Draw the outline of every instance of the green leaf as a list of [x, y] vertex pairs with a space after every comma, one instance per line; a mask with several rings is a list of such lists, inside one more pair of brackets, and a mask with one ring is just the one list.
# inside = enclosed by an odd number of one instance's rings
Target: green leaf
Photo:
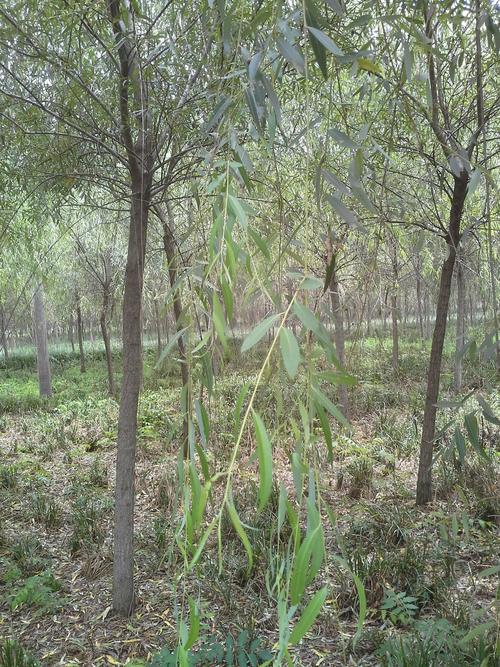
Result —
[[249, 575], [253, 566], [253, 551], [248, 537], [245, 531], [231, 497], [226, 500], [226, 506], [233, 526], [244, 547], [247, 557], [248, 562], [247, 571], [247, 575]]
[[269, 316], [260, 322], [248, 335], [243, 342], [241, 349], [242, 353], [248, 350], [254, 346], [260, 341], [273, 325], [279, 317], [279, 314], [276, 314]]
[[305, 635], [314, 623], [320, 612], [326, 599], [328, 589], [326, 586], [317, 591], [306, 607], [299, 620], [295, 625], [290, 636], [289, 643], [292, 645], [297, 644]]
[[155, 366], [155, 369], [159, 369], [163, 364], [165, 360], [168, 356], [178, 341], [181, 336], [187, 331], [188, 327], [186, 327], [175, 333], [169, 341], [162, 351], [158, 360]]
[[321, 390], [315, 385], [312, 386], [312, 391], [318, 403], [328, 411], [338, 422], [347, 427], [349, 427], [349, 423], [345, 416], [342, 413]]
[[322, 563], [324, 552], [324, 541], [321, 523], [318, 523], [316, 527], [307, 534], [297, 553], [290, 581], [290, 596], [292, 604], [298, 604], [305, 590], [306, 586], [312, 582], [320, 568]]
[[313, 35], [315, 39], [319, 42], [329, 51], [336, 56], [342, 56], [344, 55], [343, 51], [339, 48], [331, 38], [318, 28], [308, 25], [309, 32]]
[[316, 35], [314, 31], [316, 31], [322, 34], [320, 30], [318, 30], [318, 21], [317, 10], [314, 3], [314, 0], [305, 0], [306, 10], [306, 22], [309, 32], [309, 38], [316, 60], [325, 79], [328, 79], [328, 70], [327, 66], [325, 45], [323, 43]]
[[300, 50], [291, 44], [283, 38], [284, 39], [277, 39], [276, 44], [279, 52], [299, 73], [304, 74], [305, 72], [305, 61], [303, 56]]
[[328, 202], [337, 213], [346, 221], [349, 226], [358, 227], [359, 225], [357, 217], [353, 211], [345, 206], [338, 198], [332, 195], [328, 195], [326, 198]]
[[272, 490], [272, 486], [273, 464], [271, 443], [264, 424], [260, 416], [256, 411], [252, 411], [253, 420], [256, 437], [258, 458], [259, 460], [259, 480], [258, 503], [258, 510], [260, 512], [264, 508], [268, 501]]
[[496, 624], [494, 620], [482, 623], [475, 627], [470, 630], [457, 644], [462, 647], [466, 645], [472, 640], [479, 636], [486, 634], [490, 629], [494, 628]]
[[479, 428], [477, 418], [474, 413], [469, 413], [465, 415], [464, 420], [468, 435], [472, 445], [476, 448], [480, 446], [479, 437]]
[[248, 220], [247, 214], [239, 199], [231, 194], [228, 194], [228, 204], [229, 208], [240, 223], [243, 228], [247, 228]]
[[337, 16], [342, 17], [344, 14], [344, 10], [339, 0], [325, 0], [328, 5], [334, 12]]
[[295, 378], [301, 358], [300, 355], [300, 349], [297, 341], [292, 331], [286, 328], [282, 328], [279, 335], [280, 339], [280, 348], [283, 361], [286, 370], [291, 379]]
[[333, 445], [332, 435], [329, 423], [328, 418], [322, 406], [317, 402], [315, 402], [315, 409], [318, 416], [325, 439], [326, 444], [328, 452], [328, 461], [331, 462], [333, 461]]
[[465, 460], [465, 439], [463, 435], [458, 426], [456, 426], [453, 438], [458, 452], [461, 463], [464, 464]]
[[293, 306], [294, 312], [300, 320], [305, 327], [315, 333], [319, 330], [319, 322], [311, 310], [296, 300]]
[[348, 135], [341, 131], [335, 128], [330, 128], [327, 133], [327, 135], [333, 138], [335, 142], [347, 148], [357, 150], [359, 147], [359, 145], [351, 139]]
[[382, 66], [378, 63], [376, 63], [364, 57], [360, 57], [357, 61], [359, 69], [381, 76], [385, 74]]
[[262, 253], [267, 259], [270, 259], [270, 253], [266, 242], [252, 227], [248, 226], [247, 231], [249, 235]]
[[358, 617], [357, 630], [354, 639], [354, 644], [356, 644], [361, 634], [362, 628], [366, 617], [367, 609], [367, 605], [365, 589], [362, 581], [358, 575], [351, 572], [358, 596], [359, 602], [359, 612]]
[[226, 326], [222, 306], [214, 290], [213, 295], [213, 320], [216, 331], [218, 336], [221, 342], [225, 349], [227, 347], [226, 330]]
[[197, 640], [199, 636], [200, 626], [200, 615], [197, 609], [194, 601], [190, 595], [189, 597], [190, 619], [190, 627], [189, 632], [186, 643], [184, 645], [184, 649], [187, 651], [192, 647]]

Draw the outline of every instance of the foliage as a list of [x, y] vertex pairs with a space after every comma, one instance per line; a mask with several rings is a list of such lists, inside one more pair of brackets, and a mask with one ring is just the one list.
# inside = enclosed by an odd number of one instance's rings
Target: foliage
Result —
[[30, 656], [24, 649], [20, 643], [15, 640], [7, 639], [0, 646], [0, 667], [39, 667], [39, 662]]

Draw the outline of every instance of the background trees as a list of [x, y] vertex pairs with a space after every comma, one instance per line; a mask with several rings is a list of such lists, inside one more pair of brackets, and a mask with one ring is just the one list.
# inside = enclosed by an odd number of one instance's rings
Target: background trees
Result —
[[[498, 199], [494, 176], [498, 163], [498, 26], [490, 4], [366, 2], [312, 2], [291, 6], [273, 2], [188, 4], [109, 1], [103, 4], [48, 1], [40, 8], [13, 0], [0, 9], [0, 109], [2, 126], [9, 134], [1, 183], [0, 343], [5, 366], [12, 351], [37, 341], [41, 394], [49, 395], [49, 351], [58, 341], [78, 342], [81, 373], [90, 372], [94, 341], [101, 335], [110, 398], [120, 390], [115, 473], [113, 609], [124, 616], [134, 609], [134, 533], [137, 435], [145, 428], [138, 413], [142, 386], [154, 381], [164, 391], [172, 379], [178, 404], [169, 435], [178, 453], [178, 501], [184, 518], [172, 541], [180, 548], [186, 575], [216, 535], [221, 559], [225, 520], [242, 542], [249, 574], [257, 559], [237, 502], [247, 440], [258, 462], [257, 507], [261, 514], [271, 498], [280, 443], [284, 439], [292, 483], [278, 494], [280, 520], [290, 523], [290, 554], [272, 588], [280, 613], [279, 660], [285, 660], [302, 624], [297, 609], [322, 564], [325, 551], [322, 466], [335, 460], [335, 436], [354, 437], [363, 423], [358, 398], [363, 392], [362, 355], [390, 359], [390, 375], [377, 378], [393, 388], [406, 374], [406, 342], [416, 338], [422, 354], [429, 352], [425, 397], [417, 386], [410, 415], [421, 438], [416, 498], [420, 505], [433, 500], [432, 466], [445, 429], [436, 435], [441, 383], [449, 393], [449, 376], [443, 377], [443, 357], [450, 320], [454, 320], [454, 392], [459, 403], [475, 388], [463, 375], [462, 358], [479, 350], [482, 365], [498, 337], [496, 282]], [[240, 351], [252, 360], [247, 379], [227, 392], [223, 408], [231, 404], [232, 425], [217, 423], [220, 394]], [[477, 451], [481, 451], [478, 416], [495, 418], [486, 402], [455, 426], [454, 445], [463, 466], [464, 428]], [[230, 434], [226, 448], [212, 460], [211, 439]], [[155, 367], [143, 374], [143, 350], [155, 346]], [[260, 403], [266, 382], [273, 388], [269, 406]], [[40, 286], [45, 290], [47, 349]], [[36, 322], [33, 328], [28, 313], [33, 293]], [[322, 587], [315, 599], [318, 612], [327, 590]], [[304, 563], [305, 578], [301, 581], [294, 558]]]

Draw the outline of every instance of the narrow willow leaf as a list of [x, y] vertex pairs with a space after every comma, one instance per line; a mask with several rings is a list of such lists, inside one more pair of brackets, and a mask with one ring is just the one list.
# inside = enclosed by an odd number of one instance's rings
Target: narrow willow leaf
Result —
[[215, 328], [218, 336], [225, 349], [227, 347], [226, 330], [226, 326], [222, 306], [218, 298], [216, 293], [214, 291], [213, 296], [213, 319]]
[[379, 76], [383, 76], [384, 72], [383, 68], [380, 64], [370, 60], [364, 57], [360, 57], [357, 61], [359, 69], [372, 73]]
[[357, 217], [353, 211], [345, 206], [338, 198], [332, 195], [328, 195], [326, 198], [329, 204], [331, 205], [335, 212], [339, 214], [347, 223], [349, 225], [353, 227], [357, 227], [359, 225]]
[[232, 499], [228, 498], [226, 505], [230, 519], [236, 532], [242, 543], [246, 553], [248, 562], [247, 569], [247, 575], [249, 575], [253, 566], [253, 551], [248, 537], [245, 531], [233, 502]]
[[331, 172], [325, 169], [321, 169], [321, 174], [326, 181], [336, 189], [339, 193], [349, 195], [351, 194], [350, 189]]
[[300, 353], [300, 349], [297, 341], [292, 331], [286, 328], [282, 328], [279, 335], [280, 339], [280, 348], [283, 361], [286, 370], [291, 379], [295, 378], [301, 360]]
[[319, 39], [315, 33], [316, 31], [322, 34], [320, 30], [318, 30], [318, 19], [317, 10], [314, 3], [314, 0], [305, 0], [306, 12], [306, 22], [308, 29], [309, 38], [316, 60], [325, 79], [325, 81], [328, 77], [328, 72], [325, 46], [321, 39]]
[[257, 104], [251, 87], [249, 85], [245, 92], [245, 97], [255, 126], [260, 135], [262, 132], [262, 127], [259, 115]]
[[303, 612], [299, 620], [295, 625], [291, 633], [289, 641], [291, 645], [297, 644], [302, 639], [312, 626], [319, 614], [324, 604], [329, 589], [326, 586], [317, 591]]
[[292, 604], [298, 604], [305, 590], [306, 586], [312, 582], [320, 568], [323, 560], [324, 550], [324, 544], [322, 527], [319, 523], [314, 530], [307, 534], [300, 547], [296, 556], [290, 582], [290, 597]]
[[344, 14], [344, 10], [339, 0], [326, 0], [326, 4], [341, 18]]
[[480, 624], [470, 630], [458, 643], [459, 646], [465, 646], [477, 637], [485, 634], [496, 626], [495, 620], [491, 620]]
[[343, 51], [339, 48], [331, 38], [318, 28], [307, 25], [309, 31], [319, 43], [320, 43], [329, 51], [336, 56], [342, 56], [344, 55]]
[[311, 310], [296, 300], [293, 306], [294, 312], [306, 328], [316, 333], [319, 328], [319, 322]]
[[464, 419], [466, 427], [471, 443], [475, 447], [480, 447], [479, 436], [479, 428], [477, 419], [474, 413], [468, 413]]
[[226, 279], [223, 276], [221, 279], [221, 289], [224, 303], [228, 321], [232, 320], [234, 304], [233, 300], [233, 296], [232, 292], [231, 287]]
[[212, 115], [203, 128], [203, 133], [208, 133], [220, 120], [225, 112], [232, 103], [232, 98], [223, 96], [216, 106], [216, 107]]
[[360, 637], [367, 612], [367, 605], [365, 589], [362, 581], [358, 575], [352, 573], [353, 580], [355, 585], [358, 596], [359, 604], [359, 612], [358, 617], [357, 630], [354, 639], [354, 643], [357, 643]]
[[327, 448], [328, 454], [328, 461], [331, 463], [333, 460], [333, 442], [331, 430], [326, 413], [320, 403], [315, 402], [315, 409], [318, 416], [325, 440]]
[[195, 603], [191, 596], [189, 596], [190, 620], [190, 624], [189, 633], [186, 641], [183, 648], [187, 651], [192, 647], [197, 640], [199, 636], [200, 626], [200, 615], [198, 611]]
[[258, 511], [260, 512], [266, 505], [269, 499], [272, 489], [273, 464], [271, 443], [264, 424], [260, 416], [257, 412], [253, 411], [252, 415], [253, 419], [257, 445], [257, 450], [259, 462], [259, 480], [258, 503]]
[[176, 344], [181, 336], [187, 331], [188, 327], [185, 327], [179, 331], [172, 337], [164, 348], [155, 366], [155, 369], [159, 369], [163, 364], [165, 360], [169, 355], [173, 348]]
[[300, 50], [291, 44], [283, 38], [276, 40], [276, 44], [279, 52], [299, 73], [304, 74], [305, 72], [305, 63], [304, 58]]
[[252, 227], [248, 226], [247, 231], [249, 235], [262, 253], [267, 259], [270, 259], [270, 254], [269, 249], [266, 242]]
[[344, 426], [349, 427], [349, 423], [345, 416], [342, 413], [332, 402], [317, 386], [313, 385], [312, 387], [312, 391], [318, 403], [323, 407], [339, 422]]
[[273, 325], [279, 317], [279, 314], [275, 314], [266, 318], [259, 323], [248, 335], [243, 342], [241, 349], [242, 352], [244, 352], [251, 348], [259, 342], [269, 330]]
[[229, 193], [228, 198], [228, 205], [230, 209], [243, 228], [247, 228], [248, 220], [247, 214], [239, 199]]
[[359, 148], [359, 145], [354, 141], [345, 133], [335, 128], [330, 128], [327, 134], [334, 139], [335, 142], [345, 147], [356, 150]]

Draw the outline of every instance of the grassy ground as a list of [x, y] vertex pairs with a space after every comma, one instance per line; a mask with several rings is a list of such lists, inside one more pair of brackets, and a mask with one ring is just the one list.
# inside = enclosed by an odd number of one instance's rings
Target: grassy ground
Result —
[[[179, 391], [175, 367], [155, 372], [153, 348], [147, 358], [139, 421], [139, 447], [137, 471], [137, 612], [125, 622], [111, 614], [111, 522], [117, 403], [106, 395], [106, 373], [102, 350], [89, 354], [89, 371], [81, 375], [76, 358], [66, 349], [54, 354], [54, 397], [42, 404], [38, 398], [32, 358], [27, 350], [0, 371], [0, 640], [15, 639], [44, 665], [117, 665], [150, 659], [159, 649], [176, 646], [180, 614], [190, 595], [201, 607], [201, 637], [214, 636], [221, 642], [245, 629], [271, 652], [278, 639], [276, 572], [287, 558], [290, 530], [286, 521], [278, 531], [280, 484], [293, 504], [294, 484], [289, 462], [295, 440], [287, 421], [304, 389], [305, 377], [292, 384], [274, 366], [258, 393], [256, 406], [274, 432], [275, 483], [269, 507], [255, 515], [257, 476], [250, 436], [245, 440], [233, 498], [248, 531], [254, 555], [254, 568], [248, 576], [245, 551], [228, 518], [223, 520], [222, 572], [219, 567], [216, 541], [209, 540], [197, 567], [188, 575], [182, 553], [182, 505], [178, 489]], [[395, 377], [390, 367], [390, 341], [374, 337], [350, 348], [350, 365], [359, 382], [350, 392], [353, 429], [334, 431], [334, 462], [327, 462], [325, 445], [318, 439], [314, 452], [325, 526], [325, 561], [311, 591], [327, 584], [329, 593], [319, 620], [292, 653], [294, 664], [303, 665], [494, 665], [497, 613], [499, 485], [498, 481], [498, 426], [481, 417], [478, 451], [468, 443], [463, 463], [455, 448], [452, 425], [439, 439], [434, 503], [422, 510], [414, 506], [415, 475], [428, 349], [410, 338], [402, 343], [400, 369]], [[211, 472], [225, 469], [233, 443], [232, 409], [241, 384], [255, 376], [262, 349], [241, 357], [235, 353], [224, 369], [209, 405], [211, 432], [206, 458]], [[461, 408], [442, 410], [440, 428], [450, 420], [462, 425], [464, 416], [477, 408], [478, 390], [498, 415], [500, 402], [490, 365], [466, 361], [464, 396], [474, 391]], [[353, 573], [362, 581], [367, 610], [362, 633], [356, 633], [360, 604]], [[442, 395], [447, 396], [451, 381], [451, 352], [448, 348]], [[207, 521], [217, 511], [220, 489], [215, 485], [207, 510]], [[0, 667], [26, 664], [8, 657], [3, 649]], [[199, 664], [231, 664], [207, 659]]]

